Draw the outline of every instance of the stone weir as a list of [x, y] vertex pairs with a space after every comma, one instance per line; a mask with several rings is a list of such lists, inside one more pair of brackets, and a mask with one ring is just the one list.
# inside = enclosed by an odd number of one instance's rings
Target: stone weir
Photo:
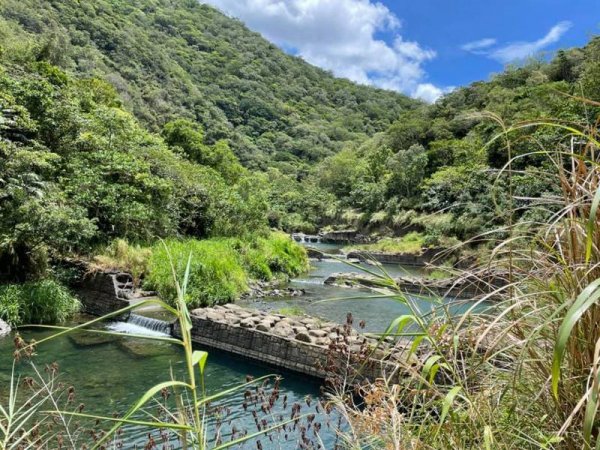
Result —
[[[396, 366], [394, 362], [401, 359], [406, 346], [396, 346], [392, 348], [389, 344], [378, 344], [377, 338], [359, 333], [353, 329], [345, 334], [341, 331], [344, 326], [319, 320], [308, 316], [290, 317], [244, 308], [234, 304], [198, 309], [191, 311], [193, 341], [205, 346], [225, 351], [281, 368], [318, 378], [326, 379], [331, 370], [332, 361], [339, 361], [346, 358], [332, 358], [332, 352], [342, 342], [346, 352], [356, 356], [355, 360], [362, 360], [359, 378], [375, 379], [393, 371]], [[174, 331], [175, 336], [180, 336], [180, 329], [175, 324]]]
[[[393, 372], [399, 361], [405, 360], [407, 343], [380, 343], [376, 337], [359, 333], [350, 326], [326, 322], [309, 316], [289, 317], [241, 307], [234, 304], [196, 309], [191, 312], [193, 340], [201, 345], [225, 351], [280, 368], [323, 379], [335, 372], [349, 369], [340, 366], [341, 361], [353, 361], [351, 368], [360, 365], [360, 372], [353, 375], [359, 380], [365, 378], [374, 379]], [[85, 312], [99, 316], [114, 312], [127, 306], [136, 301], [129, 274], [114, 272], [94, 272], [82, 277], [74, 288], [81, 300]], [[182, 337], [177, 322], [168, 326], [175, 337]], [[128, 314], [121, 320], [131, 320]], [[137, 316], [132, 314], [134, 323]], [[0, 336], [3, 329], [0, 325]]]
[[398, 264], [408, 266], [424, 266], [434, 261], [446, 249], [434, 248], [423, 250], [420, 254], [398, 253], [372, 252], [359, 250], [347, 252], [347, 257], [353, 259], [357, 259], [361, 261], [375, 261], [384, 264]]
[[75, 284], [72, 287], [81, 301], [83, 311], [92, 315], [101, 316], [108, 314], [129, 306], [126, 293], [132, 289], [132, 276], [126, 273], [96, 271], [98, 272], [88, 272]]

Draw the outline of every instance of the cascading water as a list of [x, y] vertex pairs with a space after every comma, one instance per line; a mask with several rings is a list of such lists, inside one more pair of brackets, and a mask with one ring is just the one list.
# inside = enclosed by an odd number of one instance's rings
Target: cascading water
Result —
[[296, 242], [308, 244], [309, 243], [321, 243], [322, 241], [320, 236], [314, 235], [307, 235], [303, 233], [292, 233], [292, 237]]
[[115, 322], [109, 325], [108, 328], [114, 331], [131, 334], [155, 336], [169, 336], [171, 333], [171, 324], [165, 321], [135, 314], [131, 314], [127, 322]]

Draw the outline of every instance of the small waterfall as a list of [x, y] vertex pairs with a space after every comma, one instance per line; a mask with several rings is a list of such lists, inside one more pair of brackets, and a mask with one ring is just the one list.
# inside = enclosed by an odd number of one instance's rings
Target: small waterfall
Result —
[[296, 242], [305, 244], [316, 243], [321, 243], [321, 236], [315, 235], [307, 235], [303, 233], [292, 233], [292, 237]]
[[141, 327], [149, 329], [149, 330], [166, 334], [170, 334], [171, 327], [169, 323], [165, 321], [135, 314], [131, 314], [129, 318], [128, 322]]
[[171, 326], [168, 322], [161, 320], [143, 316], [136, 314], [131, 314], [127, 322], [115, 322], [107, 327], [111, 330], [124, 333], [153, 336], [170, 336], [171, 332]]

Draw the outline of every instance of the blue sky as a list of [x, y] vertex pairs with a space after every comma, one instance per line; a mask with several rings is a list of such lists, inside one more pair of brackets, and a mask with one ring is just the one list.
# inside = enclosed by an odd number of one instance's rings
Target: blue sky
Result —
[[557, 49], [584, 45], [592, 35], [600, 34], [600, 0], [419, 0], [203, 0], [228, 14], [238, 18], [289, 53], [298, 55], [311, 63], [358, 82], [395, 90], [431, 101], [454, 87], [489, 78], [490, 74], [501, 71], [506, 64], [517, 63], [531, 56], [548, 55]]

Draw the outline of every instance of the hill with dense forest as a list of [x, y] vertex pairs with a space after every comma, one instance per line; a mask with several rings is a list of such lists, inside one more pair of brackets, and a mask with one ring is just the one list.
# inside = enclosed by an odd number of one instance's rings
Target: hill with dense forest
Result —
[[[569, 142], [557, 130], [521, 128], [510, 150], [514, 160], [510, 183], [502, 170], [510, 155], [504, 139], [491, 140], [511, 124], [545, 117], [586, 124], [598, 108], [572, 97], [577, 95], [597, 100], [600, 95], [600, 40], [594, 37], [585, 48], [560, 51], [551, 62], [535, 60], [521, 66], [510, 67], [487, 82], [479, 82], [452, 92], [430, 106], [398, 94], [340, 80], [278, 49], [238, 21], [195, 1], [139, 0], [135, 2], [7, 0], [0, 5], [2, 144], [3, 159], [0, 167], [3, 238], [0, 259], [32, 261], [49, 252], [83, 252], [119, 237], [140, 242], [171, 235], [203, 237], [240, 235], [269, 228], [313, 232], [322, 227], [355, 227], [372, 234], [397, 235], [416, 230], [411, 239], [421, 245], [447, 245], [516, 220], [523, 222], [542, 220], [553, 212], [545, 206], [535, 207], [529, 199], [553, 195], [559, 187], [547, 170], [548, 159], [535, 153], [541, 148], [568, 149]], [[514, 196], [520, 209], [509, 216]]]
[[17, 52], [20, 58], [31, 52], [53, 64], [78, 76], [101, 78], [114, 86], [124, 106], [153, 131], [159, 131], [165, 123], [175, 118], [187, 118], [199, 123], [205, 131], [204, 140], [210, 145], [224, 138], [245, 166], [255, 168], [278, 167], [285, 172], [294, 173], [306, 162], [317, 161], [342, 149], [346, 143], [358, 142], [389, 127], [402, 111], [415, 108], [420, 103], [400, 94], [355, 84], [347, 80], [335, 78], [330, 74], [282, 51], [237, 21], [195, 0], [140, 0], [123, 2], [111, 1], [6, 0], [0, 3], [0, 39], [11, 37], [24, 43]]
[[[461, 87], [430, 106], [395, 93], [352, 84], [287, 55], [238, 22], [195, 0], [3, 0], [0, 4], [0, 330], [26, 323], [65, 323], [81, 306], [68, 287], [96, 270], [131, 273], [131, 285], [156, 292], [179, 317], [190, 381], [155, 385], [113, 428], [119, 440], [125, 423], [161, 425], [147, 445], [164, 442], [164, 429], [153, 413], [148, 422], [127, 420], [159, 387], [165, 403], [175, 387], [196, 392], [196, 365], [202, 379], [206, 357], [192, 350], [188, 309], [229, 302], [281, 285], [309, 270], [308, 252], [283, 232], [355, 229], [376, 240], [359, 248], [392, 253], [413, 262], [421, 252], [450, 257], [418, 272], [418, 277], [397, 279], [364, 264], [378, 295], [347, 294], [386, 321], [398, 310], [385, 339], [399, 338], [401, 358], [353, 338], [352, 325], [365, 326], [352, 311], [326, 351], [337, 394], [314, 404], [315, 411], [334, 409], [344, 429], [335, 439], [358, 448], [395, 448], [408, 442], [416, 448], [572, 449], [600, 447], [597, 430], [600, 362], [600, 191], [600, 37], [594, 37], [582, 48], [564, 49], [549, 59], [535, 59], [509, 67], [487, 80]], [[30, 397], [1, 420], [0, 444], [41, 446], [40, 439], [57, 439], [59, 449], [77, 434], [97, 446], [113, 432], [62, 433], [58, 420], [57, 401], [64, 393], [74, 408], [73, 386], [54, 397], [54, 364], [48, 367], [49, 382], [25, 382]], [[190, 409], [177, 394], [178, 415], [162, 409], [158, 415], [177, 427], [180, 444], [192, 430], [200, 437], [205, 422], [195, 395]], [[274, 418], [263, 382], [243, 408], [261, 433], [276, 430], [256, 416], [262, 402], [264, 416]], [[28, 344], [16, 335], [13, 370], [15, 391], [33, 353], [48, 338]], [[347, 364], [371, 367], [381, 355], [392, 381], [370, 383]], [[299, 433], [316, 435], [324, 422], [295, 408], [308, 397], [290, 403], [292, 422], [307, 416], [308, 428], [298, 427]], [[247, 433], [231, 424], [211, 434], [225, 447]], [[208, 422], [222, 423], [222, 407], [206, 409]], [[322, 284], [304, 304], [329, 298]], [[304, 323], [295, 339], [313, 342]], [[137, 366], [150, 358], [151, 354], [135, 352]], [[426, 294], [412, 297], [406, 283]], [[346, 383], [350, 379], [361, 379], [360, 390]], [[58, 352], [78, 355], [60, 343]], [[291, 299], [286, 314], [298, 314]], [[11, 387], [8, 405], [15, 404]]]
[[[535, 59], [521, 65], [510, 66], [487, 81], [460, 88], [440, 99], [434, 104], [403, 113], [389, 129], [367, 141], [348, 146], [341, 152], [328, 158], [316, 168], [313, 175], [315, 184], [338, 199], [335, 219], [328, 222], [385, 234], [401, 234], [409, 230], [417, 230], [423, 243], [440, 244], [440, 238], [449, 237], [465, 240], [484, 232], [504, 226], [514, 219], [521, 226], [547, 220], [553, 213], [550, 199], [561, 190], [553, 168], [559, 155], [581, 150], [557, 124], [579, 130], [594, 130], [599, 111], [600, 89], [600, 38], [595, 37], [583, 48], [560, 50], [550, 62]], [[503, 136], [503, 132], [512, 127], [518, 128]]]

